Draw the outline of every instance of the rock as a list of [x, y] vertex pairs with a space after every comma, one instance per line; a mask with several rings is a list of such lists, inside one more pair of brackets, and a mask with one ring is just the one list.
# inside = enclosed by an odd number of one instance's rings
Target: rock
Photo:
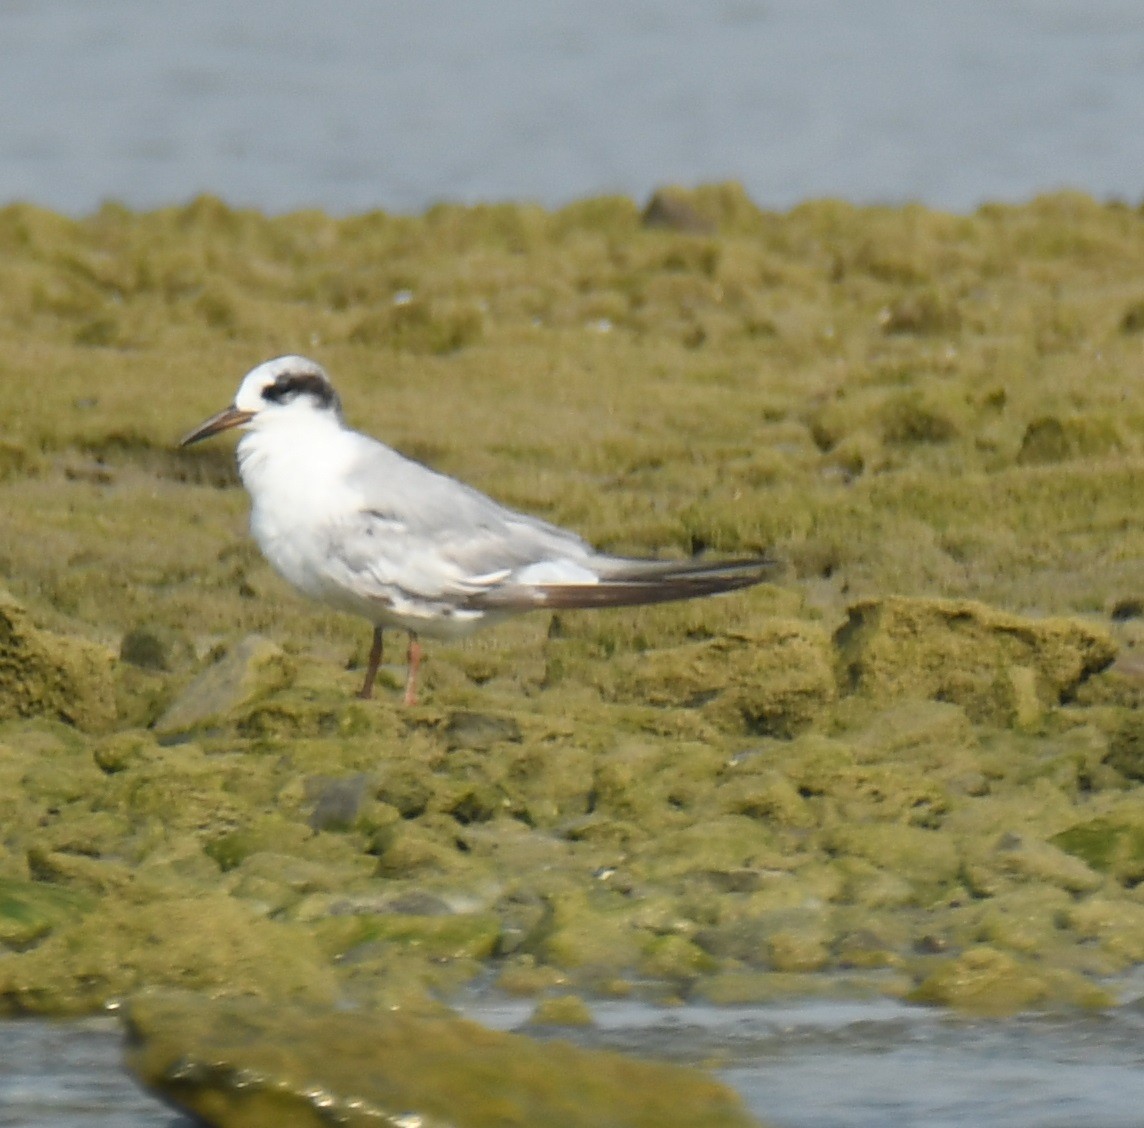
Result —
[[334, 996], [333, 975], [326, 958], [306, 930], [294, 924], [264, 920], [242, 903], [219, 893], [138, 903], [108, 897], [78, 921], [60, 924], [33, 950], [0, 959], [0, 1014], [84, 1014], [107, 1005], [112, 1000], [150, 986], [175, 986], [326, 1003]]
[[518, 722], [511, 716], [498, 716], [466, 710], [458, 710], [450, 714], [445, 726], [446, 747], [450, 751], [464, 750], [487, 751], [499, 742], [521, 743], [522, 736]]
[[1080, 859], [1056, 845], [1010, 833], [1003, 836], [995, 848], [994, 857], [1001, 871], [1011, 876], [1040, 885], [1058, 886], [1072, 893], [1089, 893], [1099, 888], [1103, 882], [1101, 875]]
[[247, 999], [213, 1001], [182, 994], [138, 996], [126, 1007], [127, 1065], [142, 1084], [178, 1108], [217, 1128], [268, 1126], [317, 1128], [334, 1123], [350, 1128], [390, 1124], [450, 1125], [454, 1128], [488, 1128], [504, 1124], [543, 1125], [547, 1128], [619, 1128], [703, 1126], [707, 1128], [743, 1128], [756, 1123], [744, 1110], [737, 1096], [718, 1082], [694, 1070], [493, 1031], [454, 1016], [408, 1014], [400, 1010], [370, 1013], [276, 1007]]
[[1076, 618], [1033, 619], [1010, 614], [971, 600], [891, 598], [865, 600], [849, 608], [847, 621], [835, 634], [840, 688], [878, 699], [923, 698], [942, 700], [962, 706], [973, 721], [1027, 727], [1036, 720], [1038, 700], [1044, 706], [1056, 706], [1084, 680], [1108, 666], [1116, 655], [1116, 646], [1105, 629]]
[[86, 731], [105, 731], [116, 721], [115, 689], [112, 674], [114, 656], [109, 650], [81, 638], [61, 635], [37, 628], [24, 608], [0, 588], [0, 721], [19, 717], [42, 716], [57, 718]]
[[809, 726], [836, 695], [829, 636], [818, 626], [795, 620], [775, 619], [748, 633], [735, 634], [618, 657], [614, 662], [618, 675], [613, 692], [619, 700], [662, 706], [698, 708], [722, 729], [786, 738]]
[[579, 996], [565, 994], [544, 998], [539, 1001], [528, 1020], [530, 1026], [585, 1027], [594, 1025], [594, 1021], [590, 1007]]
[[120, 643], [119, 656], [120, 660], [144, 670], [159, 671], [169, 671], [190, 662], [194, 657], [193, 648], [182, 633], [159, 626], [140, 624], [125, 632]]
[[646, 228], [659, 228], [692, 234], [707, 235], [714, 234], [717, 228], [716, 222], [696, 208], [689, 194], [677, 189], [666, 188], [655, 191], [641, 214], [641, 223]]
[[1111, 1001], [1110, 995], [1073, 972], [1045, 970], [989, 945], [975, 945], [953, 959], [941, 962], [909, 995], [910, 1002], [945, 1005], [976, 1014], [1002, 1016], [1045, 1005], [1054, 1000], [1067, 999], [1073, 1006], [1106, 1007]]
[[293, 912], [294, 919], [313, 922], [310, 929], [324, 950], [340, 957], [362, 946], [371, 945], [424, 956], [438, 962], [463, 959], [482, 960], [491, 958], [496, 951], [500, 930], [499, 920], [491, 913], [461, 913], [446, 915], [421, 915], [391, 912], [356, 912], [352, 901], [337, 897], [314, 896], [306, 899]]
[[155, 723], [155, 731], [165, 734], [175, 734], [220, 723], [237, 710], [289, 685], [295, 672], [281, 648], [261, 636], [251, 635], [243, 639], [222, 658], [192, 681]]
[[1144, 905], [1098, 897], [1093, 897], [1073, 904], [1063, 914], [1063, 925], [1088, 940], [1094, 940], [1119, 959], [1124, 969], [1144, 962]]
[[305, 782], [306, 798], [315, 804], [308, 823], [315, 831], [344, 831], [352, 827], [358, 818], [367, 797], [368, 777], [362, 772], [344, 778], [310, 777]]
[[1144, 717], [1136, 709], [1125, 711], [1122, 721], [1113, 732], [1107, 757], [1105, 762], [1128, 779], [1136, 781], [1144, 781]]

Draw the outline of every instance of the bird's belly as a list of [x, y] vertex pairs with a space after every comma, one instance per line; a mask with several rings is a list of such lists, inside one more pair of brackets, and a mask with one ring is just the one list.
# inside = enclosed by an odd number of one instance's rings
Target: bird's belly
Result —
[[503, 616], [483, 612], [463, 611], [431, 599], [420, 600], [406, 592], [392, 602], [361, 593], [338, 579], [328, 554], [329, 538], [319, 528], [309, 529], [273, 510], [256, 507], [251, 516], [251, 531], [264, 556], [278, 574], [302, 593], [332, 608], [366, 618], [377, 625], [398, 627], [430, 637], [448, 639], [464, 637], [479, 628], [500, 620]]
[[251, 531], [264, 556], [278, 574], [299, 590], [312, 598], [354, 613], [369, 614], [359, 597], [333, 581], [325, 548], [327, 539], [314, 530], [310, 530], [297, 523], [281, 520], [272, 512], [255, 509], [251, 519]]

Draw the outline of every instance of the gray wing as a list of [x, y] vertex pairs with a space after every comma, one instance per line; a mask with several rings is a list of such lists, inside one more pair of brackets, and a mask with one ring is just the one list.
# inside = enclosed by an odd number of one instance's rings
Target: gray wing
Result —
[[362, 507], [338, 523], [330, 553], [341, 573], [339, 580], [362, 598], [378, 601], [411, 617], [457, 616], [464, 618], [543, 607], [554, 609], [634, 605], [705, 596], [747, 587], [773, 577], [778, 563], [766, 556], [712, 562], [626, 559], [600, 554], [574, 533], [504, 507], [474, 489], [430, 470], [365, 437], [362, 456], [349, 481], [362, 498]]
[[552, 564], [554, 578], [590, 580], [587, 563], [594, 555], [592, 547], [574, 533], [507, 508], [474, 489], [411, 460], [362, 435], [361, 455], [347, 478], [351, 489], [361, 497], [361, 508], [341, 519], [331, 531], [331, 554], [344, 571], [343, 577], [360, 596], [387, 601], [408, 599], [460, 604], [501, 584], [529, 565]]

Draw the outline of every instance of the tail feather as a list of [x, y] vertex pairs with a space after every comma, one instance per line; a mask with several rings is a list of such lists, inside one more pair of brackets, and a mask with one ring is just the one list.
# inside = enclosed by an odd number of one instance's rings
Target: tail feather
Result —
[[600, 578], [597, 583], [504, 584], [472, 596], [469, 605], [475, 610], [521, 610], [531, 608], [547, 608], [555, 610], [599, 608], [641, 605], [707, 596], [752, 586], [771, 577], [778, 567], [778, 562], [768, 557], [745, 558], [711, 563], [688, 561], [658, 561], [603, 557], [597, 560]]

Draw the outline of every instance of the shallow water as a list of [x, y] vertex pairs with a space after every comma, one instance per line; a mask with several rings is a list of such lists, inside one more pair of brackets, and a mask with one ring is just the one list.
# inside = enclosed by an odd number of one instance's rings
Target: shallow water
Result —
[[[1140, 1000], [1099, 1015], [1026, 1016], [1006, 1021], [975, 1021], [885, 1000], [853, 1002], [817, 1001], [780, 1006], [723, 1008], [697, 1006], [668, 1010], [637, 1003], [607, 1003], [592, 1007], [596, 1025], [585, 1031], [542, 1031], [543, 1036], [571, 1037], [583, 1043], [707, 1066], [742, 1093], [751, 1110], [777, 1128], [922, 1128], [963, 1128], [985, 1124], [999, 1128], [1138, 1128], [1144, 1106], [1144, 1005]], [[113, 1019], [60, 1023], [32, 1021], [0, 1024], [0, 1128], [188, 1128], [191, 1123], [141, 1092], [121, 1069], [119, 1033]], [[466, 1014], [498, 1029], [525, 1029], [532, 1003], [502, 1000], [468, 1007]]]
[[122, 1066], [120, 1029], [116, 1020], [104, 1018], [65, 1022], [35, 1020], [0, 1023], [0, 1128], [187, 1128], [193, 1121], [175, 1114], [143, 1092], [129, 1078]]
[[[636, 1004], [608, 1004], [594, 1009], [597, 1027], [581, 1037], [588, 1044], [706, 1064], [743, 1095], [752, 1111], [778, 1128], [882, 1128], [886, 1125], [951, 1128], [979, 1125], [1004, 1128], [1139, 1128], [1144, 1104], [1144, 1011], [1137, 1004], [1097, 1016], [1027, 1016], [1003, 1022], [972, 1021], [886, 1000], [874, 1002], [810, 1002], [781, 1007], [688, 1007], [672, 1013]], [[528, 1007], [521, 1005], [474, 1012], [483, 1022], [511, 1027], [524, 1020]]]
[[180, 202], [203, 190], [272, 212], [313, 205], [339, 213], [368, 209], [419, 210], [436, 201], [534, 199], [551, 206], [587, 194], [617, 192], [641, 198], [659, 184], [738, 179], [762, 206], [784, 208], [807, 198], [836, 194], [856, 202], [916, 200], [962, 211], [986, 199], [1018, 200], [1061, 187], [1137, 199], [1144, 165], [1144, 23], [1131, 0], [1038, 3], [968, 0], [910, 5], [887, 0], [729, 0], [704, 6], [678, 0], [616, 4], [559, 0], [474, 6], [447, 0], [406, 5], [344, 0], [335, 11], [294, 0], [271, 6], [240, 0], [157, 6], [142, 0], [10, 2], [0, 4], [0, 101], [14, 110], [0, 119], [0, 203], [18, 198], [69, 212], [87, 212], [109, 197], [140, 208]]

